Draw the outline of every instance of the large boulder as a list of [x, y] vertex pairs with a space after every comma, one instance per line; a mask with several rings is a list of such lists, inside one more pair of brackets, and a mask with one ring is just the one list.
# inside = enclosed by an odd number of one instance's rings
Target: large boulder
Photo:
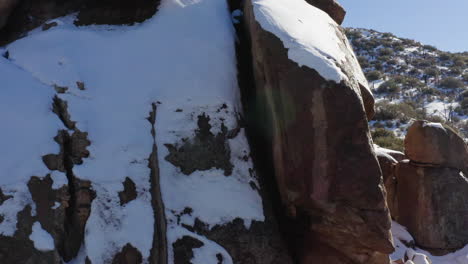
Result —
[[267, 124], [263, 131], [265, 135], [272, 135], [268, 139], [273, 156], [274, 171], [282, 203], [290, 218], [291, 224], [285, 227], [300, 263], [389, 263], [388, 254], [394, 251], [389, 233], [390, 219], [385, 200], [381, 172], [373, 149], [360, 85], [367, 89], [367, 84], [351, 48], [341, 28], [328, 15], [300, 0], [271, 2], [266, 0], [251, 0], [246, 3], [244, 10], [246, 27], [251, 41], [256, 91], [255, 97], [260, 119], [257, 123]]
[[460, 136], [450, 128], [437, 123], [431, 123], [427, 121], [415, 121], [408, 130], [405, 140], [405, 153], [410, 160], [423, 166], [437, 166], [448, 167], [464, 171], [466, 175], [468, 171], [468, 146]]
[[336, 1], [334, 0], [306, 0], [307, 2], [316, 7], [322, 10], [328, 14], [337, 24], [342, 24], [343, 20], [344, 20], [346, 13], [345, 9]]
[[409, 161], [403, 161], [398, 164], [397, 168], [399, 215], [398, 222], [406, 227], [415, 239], [418, 246], [434, 252], [448, 251], [460, 248], [468, 244], [468, 180], [466, 175], [458, 169], [448, 168], [424, 167], [413, 164]]

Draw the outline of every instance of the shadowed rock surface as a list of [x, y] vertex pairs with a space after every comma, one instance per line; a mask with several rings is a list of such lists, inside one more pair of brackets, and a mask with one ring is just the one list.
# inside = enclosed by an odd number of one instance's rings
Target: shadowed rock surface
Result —
[[468, 179], [458, 170], [443, 167], [439, 168], [425, 167], [421, 167], [408, 161], [403, 161], [398, 164], [398, 193], [399, 211], [398, 222], [407, 227], [409, 232], [414, 236], [417, 245], [430, 251], [436, 253], [446, 253], [450, 251], [458, 249], [468, 244]]

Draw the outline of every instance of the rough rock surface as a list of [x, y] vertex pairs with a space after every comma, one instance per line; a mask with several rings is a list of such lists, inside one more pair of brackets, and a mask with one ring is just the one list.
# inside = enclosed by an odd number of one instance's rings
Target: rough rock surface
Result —
[[330, 17], [334, 19], [338, 24], [342, 24], [346, 14], [346, 12], [344, 9], [337, 1], [333, 0], [306, 0], [307, 2], [316, 7], [322, 10], [328, 14], [330, 15]]
[[409, 127], [405, 142], [405, 153], [411, 161], [422, 164], [420, 166], [436, 166], [447, 167], [462, 170], [468, 175], [468, 147], [464, 140], [450, 128], [437, 123], [432, 123], [425, 121], [416, 121]]
[[399, 162], [397, 169], [399, 213], [398, 222], [406, 227], [415, 239], [417, 245], [428, 250], [435, 252], [441, 252], [460, 248], [468, 244], [468, 195], [468, 178], [460, 170], [449, 168], [422, 167], [407, 161]]
[[[255, 18], [251, 1], [247, 1], [244, 11], [246, 25], [251, 41], [256, 90], [256, 102], [263, 111], [262, 122], [268, 122], [269, 126], [264, 133], [273, 135], [270, 141], [275, 167], [275, 173], [283, 204], [292, 219], [288, 232], [292, 236], [289, 241], [297, 246], [293, 249], [301, 263], [389, 263], [388, 254], [394, 250], [389, 236], [390, 220], [384, 196], [381, 174], [373, 149], [368, 130], [366, 114], [358, 82], [354, 78], [338, 83], [327, 81], [314, 70], [296, 63], [288, 58], [288, 53], [281, 40], [271, 33], [263, 30]], [[342, 35], [340, 28], [336, 27], [337, 34]], [[342, 51], [352, 53], [350, 48]], [[348, 74], [353, 74], [345, 69]]]
[[393, 151], [382, 148], [376, 148], [376, 152], [379, 163], [382, 171], [384, 184], [386, 191], [386, 197], [387, 205], [390, 211], [391, 215], [393, 219], [398, 219], [398, 213], [397, 190], [396, 168], [398, 163], [398, 161], [387, 153], [392, 153]]
[[[122, 0], [101, 0], [97, 1], [89, 0], [69, 0], [65, 1], [57, 0], [9, 0], [0, 2], [0, 45], [10, 42], [23, 36], [28, 31], [37, 27], [49, 20], [77, 12], [75, 23], [77, 25], [104, 24], [131, 24], [144, 21], [154, 15], [157, 11], [160, 0], [138, 0], [134, 1]], [[43, 30], [50, 28], [50, 24], [46, 24]], [[16, 8], [12, 9], [15, 4]]]

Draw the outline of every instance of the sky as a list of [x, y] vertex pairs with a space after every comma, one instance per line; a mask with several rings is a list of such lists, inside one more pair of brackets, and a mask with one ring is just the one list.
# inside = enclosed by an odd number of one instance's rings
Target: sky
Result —
[[468, 51], [468, 0], [362, 0], [338, 0], [346, 8], [347, 14], [343, 26], [348, 27], [358, 27], [374, 29], [378, 31], [386, 32], [390, 32], [399, 37], [410, 38], [425, 44], [435, 45], [440, 50], [456, 52]]

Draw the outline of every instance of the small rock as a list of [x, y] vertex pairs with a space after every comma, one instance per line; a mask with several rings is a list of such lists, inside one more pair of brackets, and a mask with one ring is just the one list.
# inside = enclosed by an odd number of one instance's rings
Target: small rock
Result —
[[49, 30], [49, 29], [58, 25], [57, 22], [52, 22], [50, 23], [46, 23], [42, 26], [42, 30], [44, 31]]

